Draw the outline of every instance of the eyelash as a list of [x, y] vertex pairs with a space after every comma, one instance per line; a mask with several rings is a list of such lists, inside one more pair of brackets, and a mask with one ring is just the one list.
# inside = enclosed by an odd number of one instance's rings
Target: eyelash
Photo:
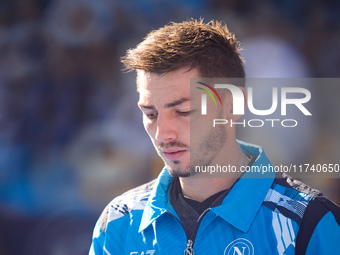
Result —
[[[192, 111], [177, 111], [178, 114], [184, 117], [187, 116], [188, 116], [194, 111], [190, 110]], [[156, 118], [157, 117], [157, 113], [151, 113], [149, 114], [145, 114], [146, 117], [151, 120]]]
[[189, 116], [192, 111], [187, 111], [181, 112], [183, 111], [178, 111], [178, 113], [182, 116]]
[[156, 118], [157, 114], [158, 113], [152, 113], [148, 114], [145, 114], [145, 115], [148, 119], [152, 119]]

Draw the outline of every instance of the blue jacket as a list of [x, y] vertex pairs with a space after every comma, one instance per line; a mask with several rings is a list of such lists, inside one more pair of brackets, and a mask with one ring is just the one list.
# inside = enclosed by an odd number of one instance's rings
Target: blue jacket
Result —
[[[179, 218], [170, 201], [169, 188], [173, 179], [165, 167], [157, 179], [149, 183], [129, 191], [114, 199], [105, 209], [96, 224], [93, 235], [93, 240], [90, 250], [89, 255], [158, 254], [166, 255], [187, 254], [195, 254], [190, 252], [191, 247], [197, 255], [213, 254], [230, 255], [248, 255], [259, 254], [263, 255], [286, 254], [340, 254], [340, 211], [338, 207], [328, 200], [319, 192], [289, 177], [275, 178], [275, 172], [263, 174], [247, 172], [238, 180], [220, 205], [212, 208], [205, 214], [199, 225], [194, 243], [187, 239]], [[271, 164], [261, 148], [240, 141], [239, 143], [244, 153], [252, 155], [256, 160], [253, 165], [258, 166]]]

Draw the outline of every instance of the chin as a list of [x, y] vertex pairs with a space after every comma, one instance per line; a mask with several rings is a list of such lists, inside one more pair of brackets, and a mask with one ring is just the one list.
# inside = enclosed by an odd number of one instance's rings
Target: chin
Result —
[[174, 171], [169, 171], [171, 175], [175, 178], [177, 177], [186, 178], [191, 176], [190, 172]]
[[171, 166], [168, 164], [166, 164], [168, 170], [170, 174], [174, 177], [187, 177], [191, 176], [190, 167], [183, 167], [185, 168], [178, 166]]

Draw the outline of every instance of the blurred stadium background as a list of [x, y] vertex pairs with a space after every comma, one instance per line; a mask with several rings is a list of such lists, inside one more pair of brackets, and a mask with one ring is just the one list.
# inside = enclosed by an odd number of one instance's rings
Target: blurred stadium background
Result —
[[[183, 21], [191, 17], [196, 18], [223, 20], [242, 42], [248, 77], [309, 77], [340, 78], [340, 2], [335, 0], [276, 1], [272, 0], [249, 1], [243, 0], [85, 0], [0, 0], [0, 255], [80, 255], [87, 254], [91, 241], [92, 229], [102, 209], [114, 197], [130, 188], [154, 178], [162, 166], [142, 126], [141, 115], [136, 107], [137, 95], [135, 88], [134, 74], [122, 74], [119, 59], [127, 49], [136, 45], [151, 29], [160, 27], [170, 21]], [[291, 161], [320, 162], [339, 163], [340, 142], [339, 87], [331, 91], [320, 87], [316, 88], [320, 102], [315, 108], [316, 116], [307, 133], [289, 147]], [[335, 202], [340, 203], [340, 179], [314, 179], [305, 181], [320, 189]]]

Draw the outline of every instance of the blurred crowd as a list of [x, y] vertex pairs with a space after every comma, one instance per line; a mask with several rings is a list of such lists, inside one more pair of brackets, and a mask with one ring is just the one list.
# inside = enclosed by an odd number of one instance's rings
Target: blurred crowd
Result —
[[[162, 165], [155, 153], [142, 125], [141, 114], [136, 106], [138, 96], [135, 90], [135, 78], [133, 73], [124, 74], [119, 59], [127, 49], [135, 46], [151, 29], [160, 27], [170, 21], [183, 21], [191, 17], [196, 18], [223, 20], [242, 42], [248, 77], [271, 78], [340, 78], [340, 2], [335, 0], [319, 1], [315, 0], [289, 1], [264, 0], [258, 1], [236, 0], [144, 0], [0, 0], [0, 255], [17, 254], [86, 254], [90, 243], [92, 227], [101, 210], [115, 196], [156, 176]], [[323, 101], [322, 107], [316, 106], [318, 114], [308, 131], [299, 133], [301, 142], [290, 147], [291, 157], [308, 157], [298, 153], [304, 151], [316, 158], [327, 157], [338, 162], [340, 138], [337, 134], [340, 127], [338, 111], [340, 90], [327, 91], [319, 86], [316, 90]], [[340, 199], [339, 180], [331, 180], [323, 182], [326, 194], [339, 203]], [[315, 150], [316, 145], [322, 148], [321, 152]]]

